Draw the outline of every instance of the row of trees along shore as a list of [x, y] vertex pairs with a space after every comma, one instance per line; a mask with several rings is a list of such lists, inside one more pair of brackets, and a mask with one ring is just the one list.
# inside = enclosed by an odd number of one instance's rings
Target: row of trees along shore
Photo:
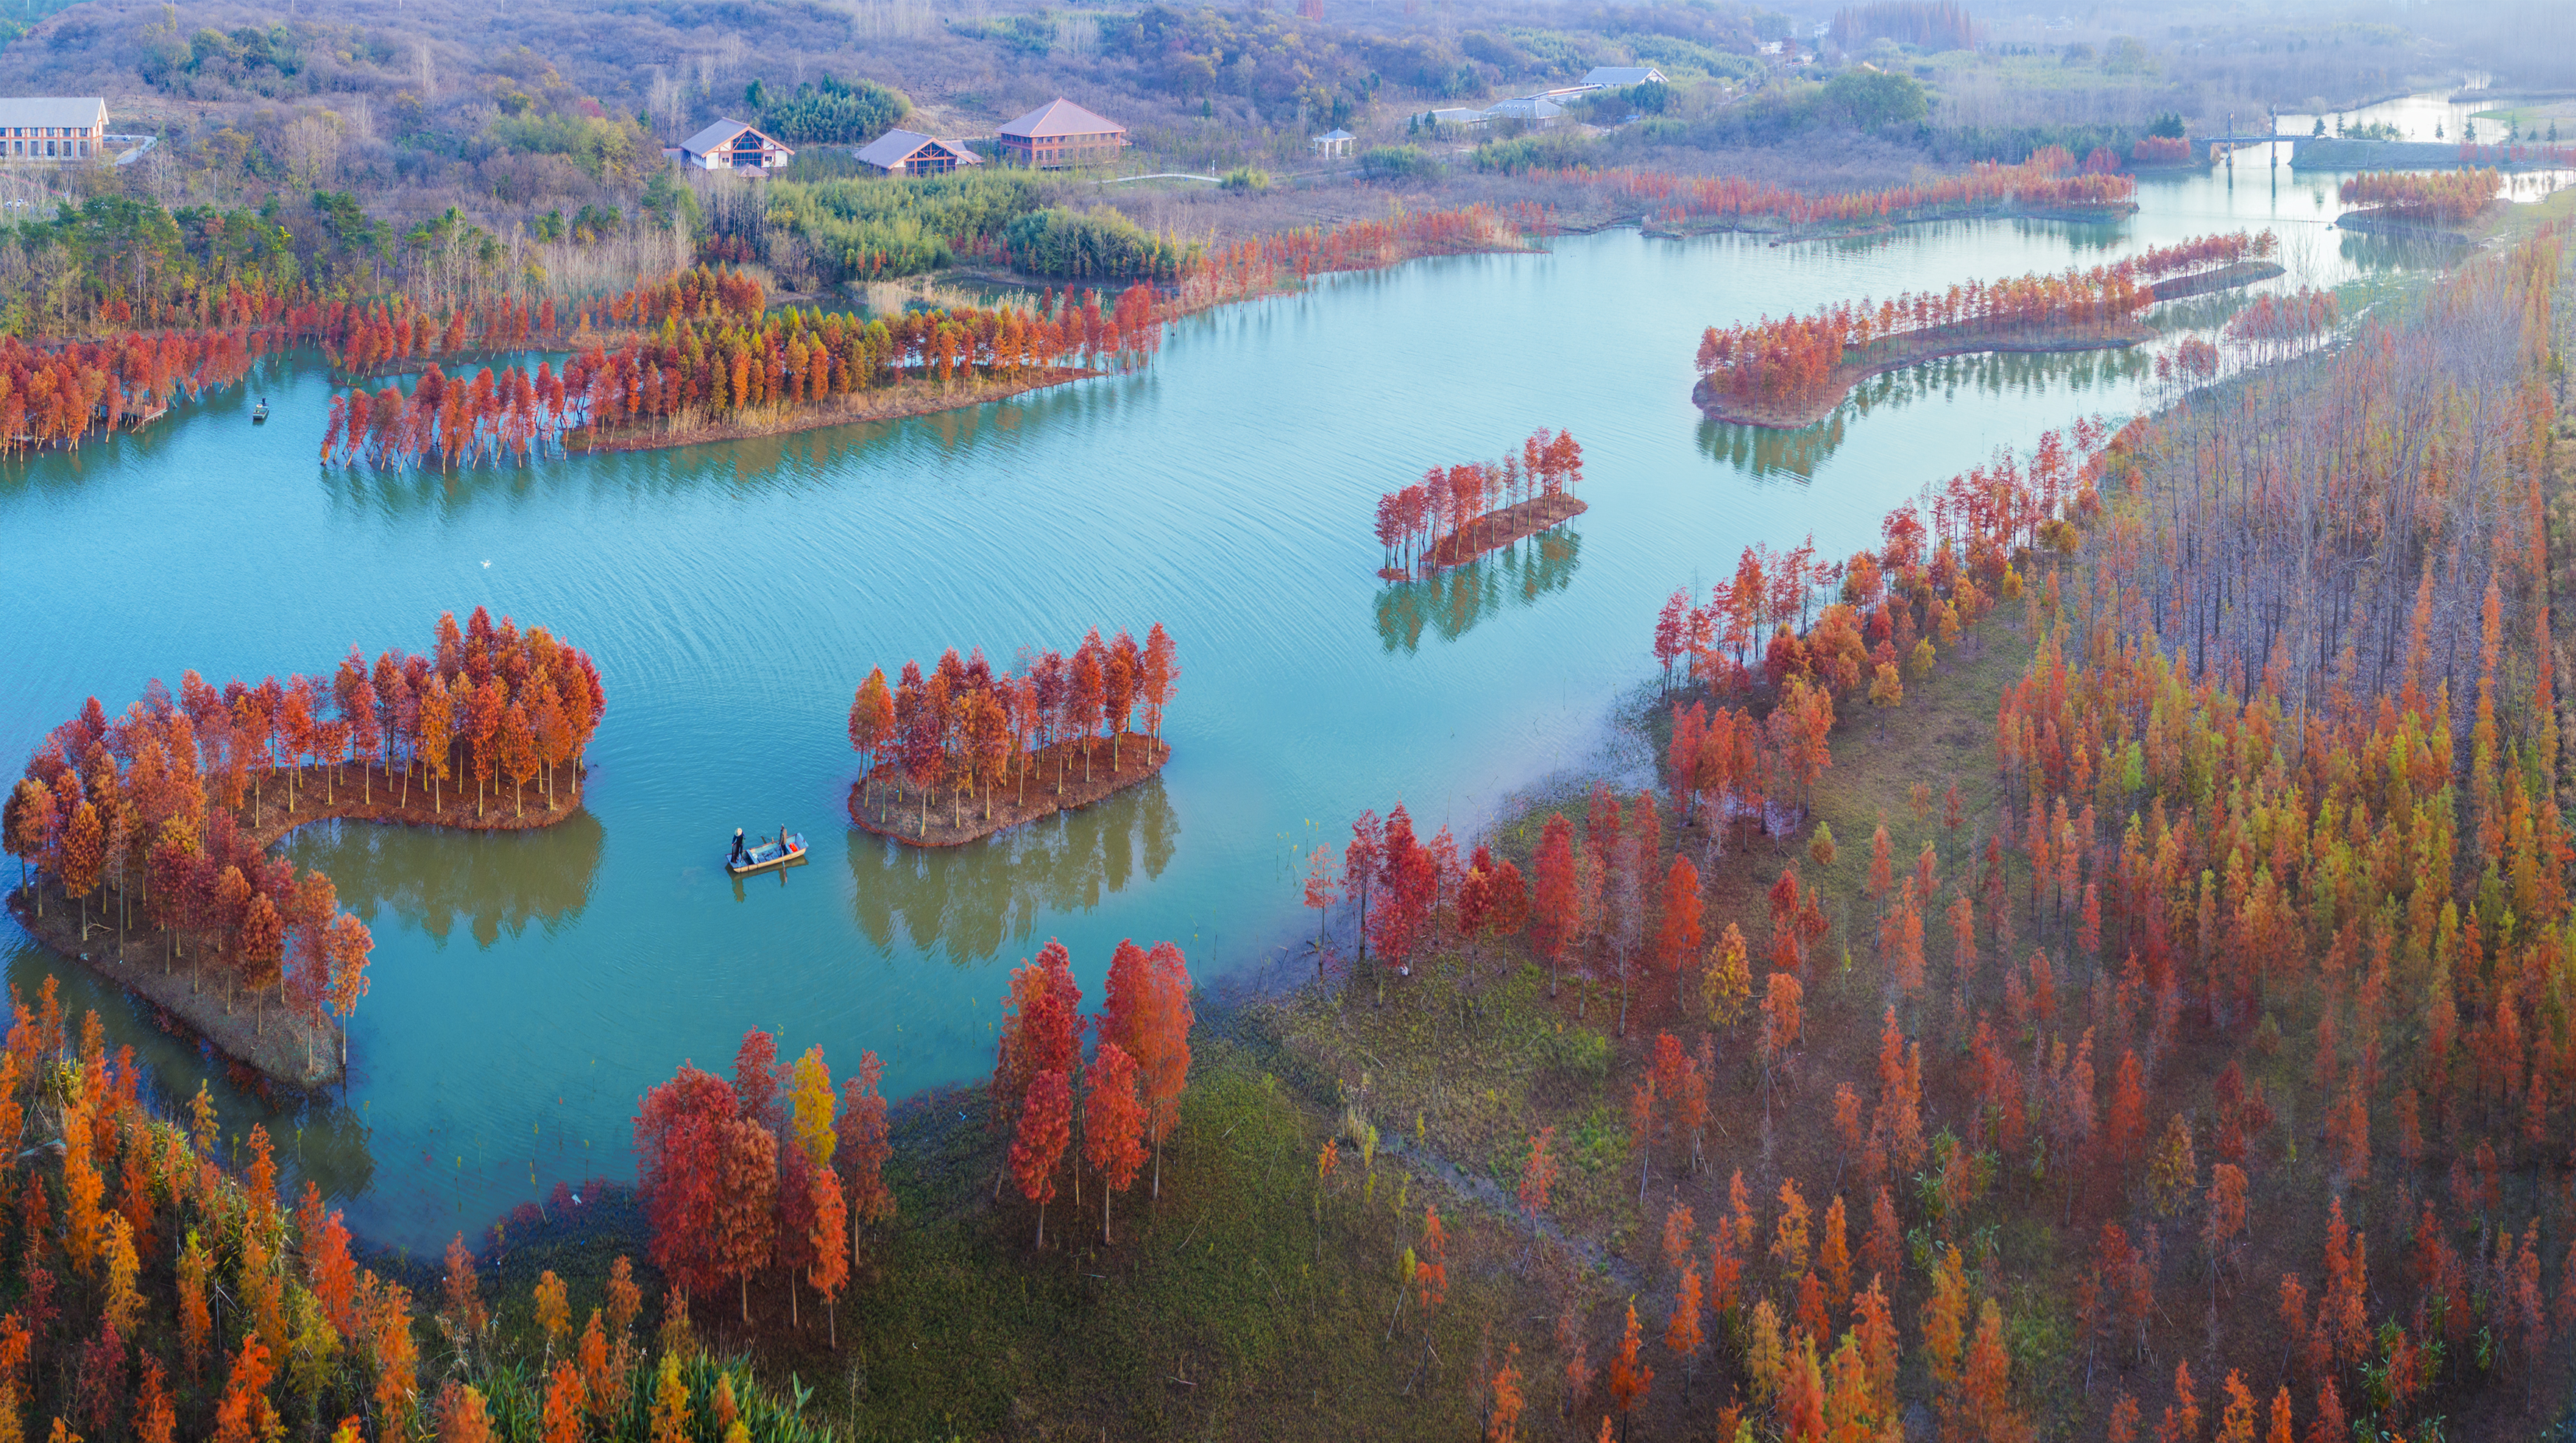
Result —
[[197, 332], [174, 332], [44, 348], [29, 345], [15, 336], [0, 337], [0, 448], [77, 447], [92, 429], [112, 431], [120, 425], [138, 426], [158, 417], [172, 405], [241, 382], [253, 359], [287, 343], [285, 330], [274, 326]]
[[1070, 367], [1140, 366], [1159, 348], [1161, 318], [1153, 288], [1140, 284], [1125, 291], [1105, 313], [1097, 291], [1049, 297], [1036, 307], [923, 311], [860, 322], [839, 313], [679, 306], [628, 311], [630, 318], [658, 329], [612, 348], [595, 343], [575, 353], [557, 374], [550, 363], [481, 371], [468, 383], [432, 368], [407, 397], [393, 386], [335, 397], [321, 452], [324, 461], [399, 467], [504, 458], [565, 445], [576, 429], [597, 440], [625, 434], [685, 435], [734, 422], [838, 415], [852, 398], [914, 378], [939, 382], [1049, 376]]
[[[903, 803], [903, 784], [909, 781], [921, 810], [924, 834], [932, 788], [948, 786], [954, 811], [980, 786], [989, 820], [991, 788], [1000, 782], [1024, 788], [1050, 751], [1057, 767], [1051, 784], [1060, 792], [1077, 751], [1087, 782], [1094, 740], [1104, 736], [1111, 742], [1113, 772], [1117, 769], [1119, 745], [1141, 707], [1147, 733], [1155, 739], [1180, 672], [1174, 642], [1158, 621], [1141, 648], [1123, 628], [1107, 643], [1094, 626], [1069, 658], [1059, 651], [1021, 651], [1010, 672], [997, 674], [978, 647], [964, 660], [950, 647], [926, 678], [917, 661], [907, 661], [891, 690], [879, 666], [858, 687], [848, 718], [848, 741], [862, 759], [863, 784], [852, 802], [855, 817], [874, 803], [881, 823], [887, 806]], [[892, 798], [880, 799], [879, 772], [894, 782]]]
[[2454, 224], [2468, 222], [2502, 190], [2502, 177], [2494, 168], [2466, 169], [2432, 172], [2370, 172], [2344, 179], [2337, 190], [2342, 203], [2366, 206], [2402, 217]]
[[403, 1284], [360, 1265], [342, 1215], [308, 1181], [294, 1207], [282, 1206], [276, 1146], [261, 1122], [228, 1139], [204, 1085], [170, 1115], [144, 1101], [146, 1080], [130, 1046], [110, 1055], [98, 1014], [84, 1013], [73, 1039], [52, 976], [33, 1006], [12, 988], [6, 1046], [0, 1057], [0, 1203], [16, 1220], [5, 1266], [12, 1302], [0, 1318], [0, 1437], [242, 1442], [289, 1437], [402, 1440], [425, 1436], [476, 1443], [509, 1436], [619, 1439], [756, 1437], [776, 1443], [814, 1443], [820, 1433], [745, 1370], [697, 1348], [684, 1308], [666, 1309], [659, 1354], [637, 1332], [645, 1295], [625, 1257], [610, 1267], [604, 1298], [576, 1337], [563, 1283], [547, 1271], [533, 1288], [539, 1335], [523, 1342], [504, 1334], [461, 1236], [449, 1246], [441, 1292], [424, 1307]]
[[2528, 165], [2534, 164], [2560, 168], [2576, 166], [2576, 146], [2552, 144], [2529, 144], [2518, 142], [2503, 144], [2482, 144], [2463, 141], [2459, 148], [2459, 162], [2465, 166], [2473, 166], [2483, 162], [2491, 166], [2501, 164]]
[[562, 315], [552, 297], [533, 305], [506, 296], [440, 313], [424, 310], [402, 296], [370, 303], [334, 303], [322, 311], [313, 337], [334, 365], [354, 374], [473, 352], [494, 352], [583, 342], [596, 335], [649, 331], [673, 321], [730, 322], [756, 320], [766, 311], [766, 294], [759, 280], [745, 272], [700, 266], [572, 306], [572, 330], [561, 330]]
[[1986, 208], [2079, 209], [2134, 204], [2135, 180], [2123, 174], [2078, 173], [2074, 157], [2061, 147], [2048, 145], [2018, 165], [1980, 163], [1961, 173], [1883, 189], [1814, 195], [1738, 176], [1685, 175], [1627, 168], [1536, 169], [1529, 173], [1537, 180], [1602, 187], [1644, 204], [1648, 221], [1666, 225], [1775, 219], [1792, 226], [1925, 219]]
[[1695, 359], [1698, 371], [1721, 394], [1744, 402], [1803, 396], [1824, 385], [1846, 354], [1944, 327], [1975, 326], [2005, 329], [2094, 323], [2127, 318], [2153, 301], [2158, 280], [2213, 271], [2270, 254], [2278, 247], [2272, 231], [2200, 237], [2083, 271], [1954, 285], [1943, 293], [1907, 293], [1872, 305], [1866, 300], [1820, 308], [1812, 316], [1761, 320], [1704, 330]]
[[[174, 959], [214, 965], [229, 1008], [235, 985], [259, 997], [273, 986], [283, 1004], [318, 1027], [326, 1006], [344, 1019], [364, 992], [368, 934], [357, 918], [338, 909], [328, 877], [265, 854], [269, 807], [282, 800], [284, 820], [299, 818], [319, 785], [326, 816], [344, 793], [374, 810], [379, 789], [396, 817], [472, 827], [482, 818], [497, 775], [511, 783], [514, 814], [524, 816], [531, 786], [551, 812], [557, 768], [578, 764], [605, 704], [596, 669], [581, 651], [477, 609], [464, 629], [442, 615], [433, 655], [382, 654], [371, 668], [355, 647], [333, 675], [212, 686], [189, 670], [175, 699], [156, 681], [120, 718], [110, 719], [95, 697], [39, 745], [6, 803], [6, 850], [53, 884], [83, 911], [102, 888], [114, 894], [120, 930], [128, 921], [128, 884]], [[473, 811], [465, 811], [461, 782], [475, 779]]]
[[1523, 442], [1520, 452], [1490, 463], [1469, 463], [1427, 469], [1420, 483], [1381, 495], [1376, 504], [1375, 531], [1391, 567], [1407, 568], [1450, 536], [1473, 538], [1487, 518], [1524, 502], [1567, 495], [1582, 478], [1582, 448], [1569, 431], [1550, 432], [1542, 426]]
[[[1564, 817], [1546, 824], [1529, 927], [1542, 951], [1602, 897], [1613, 947], [1652, 935], [1681, 1031], [1708, 1024], [1697, 1050], [1661, 1032], [1629, 1093], [1628, 1124], [1642, 1201], [1655, 1164], [1697, 1172], [1718, 1032], [1751, 1022], [1761, 1105], [1828, 1141], [1833, 1184], [1809, 1193], [1793, 1172], [1764, 1200], [1736, 1174], [1708, 1220], [1673, 1200], [1649, 1297], [1669, 1297], [1664, 1349], [1688, 1379], [1708, 1349], [1741, 1388], [1718, 1419], [1803, 1440], [1878, 1434], [1903, 1412], [1900, 1317], [1918, 1316], [1932, 1410], [1947, 1438], [2029, 1439], [2041, 1425], [2018, 1398], [1994, 1225], [2054, 1205], [2059, 1239], [2013, 1265], [2061, 1304], [2059, 1424], [2104, 1439], [2200, 1439], [2212, 1413], [2222, 1440], [2436, 1436], [2441, 1419], [2542, 1408], [2576, 1326], [2575, 1041], [2565, 1000], [2576, 936], [2569, 905], [2544, 500], [2553, 291], [2561, 295], [2563, 230], [2440, 279], [2422, 306], [2313, 364], [2275, 368], [2032, 466], [1972, 473], [1937, 498], [1929, 564], [1917, 525], [1890, 518], [1891, 547], [1838, 570], [1916, 613], [1945, 557], [1966, 553], [1959, 582], [2021, 595], [2036, 654], [1998, 701], [1996, 809], [1971, 830], [1955, 784], [1911, 870], [1876, 830], [1850, 950], [1873, 953], [1883, 991], [1874, 1081], [1798, 1076], [1816, 955], [1835, 927], [1791, 864], [1768, 893], [1768, 976], [1754, 1004], [1744, 929], [1731, 921], [1708, 951], [1677, 854], [1652, 917], [1657, 798], [1594, 797], [1581, 851]], [[1592, 1367], [1577, 1302], [1560, 1329], [1568, 1394], [1631, 1413], [1654, 1385], [1634, 1301], [1608, 1370]], [[1531, 1137], [1519, 1199], [1543, 1215], [1559, 1166], [1550, 1128]], [[1804, 605], [1744, 571], [1741, 636]], [[1677, 723], [1666, 773], [1682, 816], [1707, 776]], [[1493, 1416], [1516, 1418], [1524, 1376], [1511, 1358], [1489, 1375]], [[1662, 657], [1697, 628], [1683, 595], [1657, 628]], [[1714, 693], [1743, 682], [1721, 653], [1695, 679]], [[1922, 924], [1936, 912], [1951, 925], [1946, 976]], [[2063, 515], [2043, 500], [2051, 474], [2076, 487]], [[1836, 866], [1831, 833], [1817, 829], [1806, 860]]]
[[[223, 324], [213, 329], [135, 330], [107, 339], [34, 346], [16, 336], [0, 337], [0, 448], [75, 447], [92, 431], [145, 424], [174, 405], [242, 382], [254, 360], [303, 344], [319, 345], [334, 364], [354, 373], [445, 355], [562, 343], [555, 301], [529, 304], [504, 297], [439, 315], [420, 310], [405, 297], [374, 304], [319, 300], [304, 286], [277, 292], [228, 286], [212, 309]], [[759, 315], [764, 305], [756, 279], [701, 269], [578, 308], [575, 336], [591, 335], [593, 325], [656, 326], [667, 316]], [[101, 317], [113, 327], [132, 323], [132, 310], [111, 305]]]
[[1933, 644], [1954, 645], [1961, 630], [2001, 601], [2022, 599], [2026, 581], [2014, 557], [2065, 552], [2078, 540], [2072, 520], [2097, 513], [2101, 502], [2094, 485], [2107, 432], [2088, 417], [2065, 433], [2047, 432], [2027, 459], [2004, 452], [1883, 517], [1881, 547], [1857, 551], [1844, 563], [1818, 562], [1812, 541], [1782, 552], [1760, 544], [1744, 548], [1731, 579], [1713, 584], [1705, 601], [1683, 588], [1668, 598], [1655, 623], [1652, 650], [1670, 687], [1681, 664], [1681, 682], [1727, 700], [1781, 689], [1792, 677], [1807, 677], [1846, 697], [1866, 687], [1873, 704], [1901, 703], [1904, 674], [1923, 674], [1935, 658]]
[[[1830, 757], [1837, 696], [1884, 708], [1902, 705], [1904, 677], [1928, 675], [1939, 646], [1952, 648], [1996, 600], [2025, 596], [2012, 556], [2035, 544], [2064, 546], [2074, 531], [2059, 513], [2099, 508], [2088, 487], [2104, 432], [2088, 420], [2072, 445], [2052, 432], [2027, 467], [2009, 455], [1955, 479], [1931, 498], [1932, 528], [1912, 503], [1885, 518], [1885, 545], [1840, 565], [1816, 565], [1811, 543], [1783, 554], [1747, 547], [1734, 577], [1701, 602], [1678, 590], [1659, 614], [1653, 648], [1670, 684], [1675, 663], [1688, 659], [1681, 684], [1702, 694], [1675, 710], [1666, 766], [1674, 815], [1702, 826], [1706, 856], [1721, 856], [1736, 824], [1778, 837], [1798, 826]], [[1484, 946], [1526, 931], [1528, 946], [1549, 967], [1551, 996], [1567, 963], [1585, 983], [1618, 987], [1624, 1034], [1632, 966], [1650, 959], [1677, 993], [1702, 998], [1713, 1015], [1740, 1015], [1752, 988], [1741, 940], [1703, 956], [1699, 867], [1679, 851], [1658, 873], [1662, 820], [1651, 793], [1627, 803], [1598, 788], [1581, 838], [1560, 811], [1544, 822], [1530, 891], [1511, 862], [1495, 863], [1482, 847], [1463, 867], [1447, 831], [1420, 845], [1400, 807], [1382, 823], [1372, 812], [1357, 820], [1337, 875], [1327, 848], [1311, 855], [1305, 901], [1323, 916], [1338, 900], [1357, 911], [1363, 959], [1374, 946], [1380, 967], [1407, 965], [1422, 947], [1447, 934]], [[1813, 889], [1801, 895], [1792, 869], [1785, 899], [1799, 972], [1825, 921]], [[1808, 624], [1818, 592], [1839, 596]]]
[[1524, 234], [1546, 234], [1555, 227], [1545, 209], [1525, 202], [1503, 210], [1482, 203], [1461, 208], [1416, 213], [1399, 208], [1384, 219], [1351, 221], [1334, 228], [1310, 227], [1248, 238], [1210, 254], [1171, 287], [1165, 314], [1180, 315], [1293, 287], [1314, 276], [1333, 272], [1375, 269], [1426, 256], [1527, 249]]

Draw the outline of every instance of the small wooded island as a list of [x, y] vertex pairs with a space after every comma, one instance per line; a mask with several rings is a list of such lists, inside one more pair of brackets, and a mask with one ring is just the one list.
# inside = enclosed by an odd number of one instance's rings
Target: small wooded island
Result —
[[2151, 304], [2252, 284], [2284, 273], [2267, 258], [2278, 246], [2270, 231], [2201, 237], [2083, 273], [2037, 275], [1952, 288], [1943, 294], [1905, 294], [1871, 307], [1842, 305], [1812, 315], [1704, 331], [1692, 401], [1715, 420], [1774, 429], [1798, 429], [1826, 418], [1856, 384], [1874, 375], [1948, 356], [1995, 352], [2061, 352], [2132, 347], [2159, 335], [2136, 316]]
[[[1044, 816], [1090, 804], [1159, 774], [1171, 751], [1158, 732], [1179, 671], [1171, 637], [1158, 621], [1141, 647], [1123, 630], [1106, 643], [1095, 626], [1069, 658], [1057, 650], [1023, 657], [1011, 672], [997, 674], [978, 647], [963, 661], [951, 647], [926, 678], [917, 661], [907, 661], [891, 690], [880, 666], [859, 686], [848, 717], [849, 744], [862, 755], [862, 775], [851, 784], [847, 808], [855, 826], [917, 847], [957, 846]], [[1130, 729], [1139, 707], [1144, 713], [1145, 732]]]
[[1375, 532], [1387, 557], [1378, 578], [1400, 582], [1454, 567], [1548, 529], [1588, 510], [1587, 504], [1571, 495], [1571, 487], [1582, 481], [1582, 448], [1568, 430], [1552, 433], [1542, 426], [1523, 442], [1519, 455], [1506, 455], [1501, 461], [1428, 468], [1421, 482], [1381, 495], [1376, 505]]
[[541, 827], [564, 819], [579, 805], [583, 754], [605, 704], [597, 669], [583, 652], [477, 608], [464, 628], [443, 614], [431, 655], [384, 651], [371, 666], [354, 646], [334, 674], [211, 685], [189, 670], [175, 699], [157, 680], [114, 720], [94, 698], [40, 744], [8, 798], [0, 830], [22, 873], [9, 910], [38, 940], [152, 1003], [166, 1028], [184, 1027], [271, 1081], [309, 1090], [339, 1083], [346, 1067], [345, 1021], [366, 991], [371, 935], [317, 868], [302, 872], [267, 849], [298, 826], [333, 818], [490, 831]]

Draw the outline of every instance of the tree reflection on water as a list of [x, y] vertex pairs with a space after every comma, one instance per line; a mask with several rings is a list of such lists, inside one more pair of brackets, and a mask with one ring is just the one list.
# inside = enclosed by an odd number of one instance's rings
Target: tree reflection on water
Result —
[[857, 828], [848, 830], [855, 921], [873, 944], [890, 952], [898, 943], [925, 952], [944, 949], [949, 961], [961, 965], [993, 957], [1007, 943], [1024, 948], [1043, 914], [1091, 909], [1138, 878], [1159, 878], [1174, 856], [1180, 828], [1159, 775], [1090, 806], [1052, 816], [965, 846], [929, 849], [911, 847]]
[[1561, 526], [1423, 580], [1394, 583], [1381, 589], [1374, 600], [1376, 625], [1384, 650], [1417, 651], [1426, 625], [1451, 642], [1508, 604], [1527, 606], [1567, 586], [1579, 561], [1581, 534]]
[[2135, 384], [2152, 369], [2152, 349], [2142, 347], [2066, 353], [1993, 353], [1937, 359], [1865, 379], [1832, 414], [1810, 426], [1788, 431], [1701, 419], [1697, 439], [1699, 450], [1710, 459], [1756, 475], [1782, 474], [1809, 480], [1848, 438], [1850, 425], [1873, 410], [1901, 408], [1925, 399], [1955, 400], [1960, 394], [1995, 396], [2060, 384], [2079, 394], [2098, 387]]
[[420, 928], [443, 947], [460, 917], [479, 946], [491, 947], [505, 930], [515, 938], [532, 921], [548, 927], [579, 914], [587, 903], [601, 859], [605, 829], [589, 811], [577, 809], [554, 825], [530, 831], [477, 833], [339, 821], [300, 829], [285, 840], [281, 851], [300, 868], [318, 867], [331, 877], [343, 899], [370, 899], [389, 909], [403, 924]]

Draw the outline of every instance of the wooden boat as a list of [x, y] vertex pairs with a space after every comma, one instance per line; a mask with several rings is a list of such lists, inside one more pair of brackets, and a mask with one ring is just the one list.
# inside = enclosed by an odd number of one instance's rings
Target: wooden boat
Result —
[[789, 833], [783, 843], [765, 840], [759, 845], [748, 849], [741, 861], [728, 860], [727, 869], [731, 875], [742, 876], [803, 863], [807, 860], [807, 847], [801, 833]]
[[255, 406], [251, 414], [252, 424], [264, 424], [268, 418], [269, 410], [268, 404], [263, 397]]

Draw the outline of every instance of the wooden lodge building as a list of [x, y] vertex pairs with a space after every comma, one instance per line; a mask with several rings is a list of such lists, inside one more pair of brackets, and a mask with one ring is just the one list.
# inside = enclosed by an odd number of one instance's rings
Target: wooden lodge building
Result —
[[102, 98], [25, 97], [0, 99], [0, 163], [16, 164], [76, 161], [99, 158], [106, 153], [107, 106]]
[[674, 157], [685, 167], [707, 170], [763, 171], [787, 166], [795, 151], [747, 123], [727, 118], [718, 120], [681, 143]]
[[960, 142], [935, 138], [925, 134], [898, 129], [890, 131], [856, 153], [857, 159], [882, 172], [918, 177], [953, 173], [962, 167], [982, 166], [982, 158]]
[[1129, 144], [1125, 127], [1061, 97], [1002, 126], [998, 134], [999, 158], [1006, 163], [1042, 169], [1058, 169], [1110, 161]]

